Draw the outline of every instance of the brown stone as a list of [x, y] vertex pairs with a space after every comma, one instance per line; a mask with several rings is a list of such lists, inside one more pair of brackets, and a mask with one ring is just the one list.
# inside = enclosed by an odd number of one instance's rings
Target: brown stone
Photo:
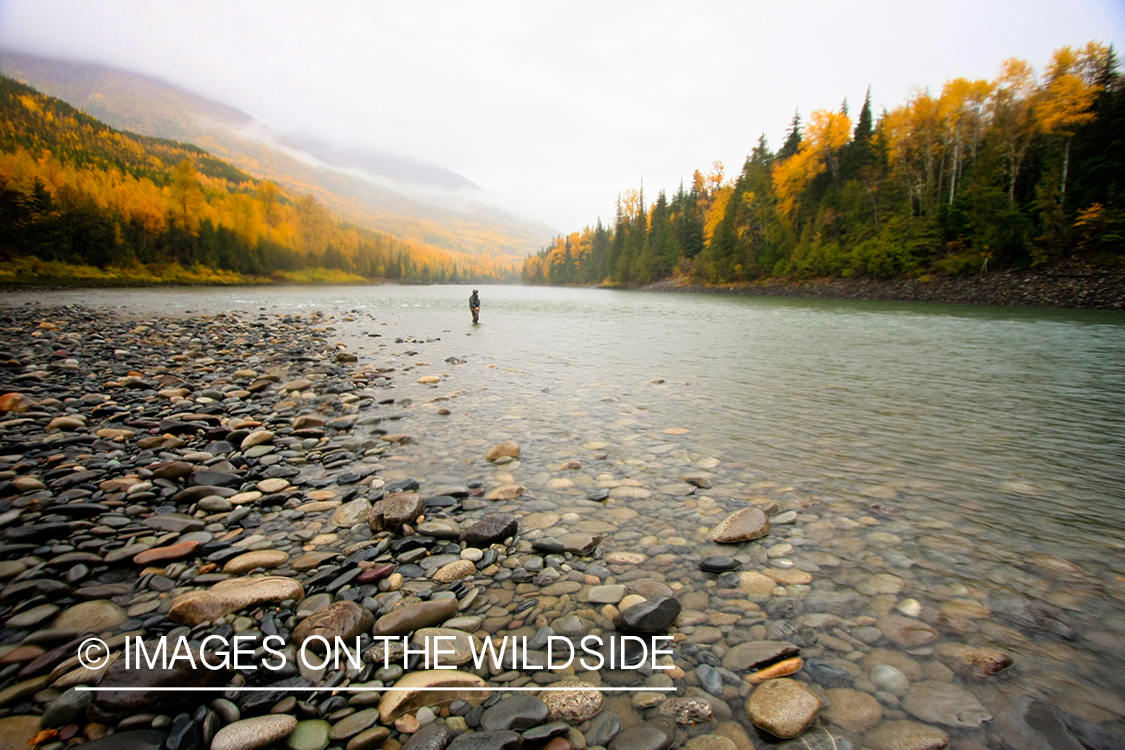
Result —
[[489, 500], [500, 501], [507, 501], [516, 499], [526, 490], [523, 486], [516, 484], [510, 484], [498, 487], [487, 493], [485, 497]]
[[458, 610], [458, 601], [452, 598], [444, 598], [410, 604], [394, 610], [383, 616], [374, 624], [373, 635], [380, 636], [397, 636], [406, 635], [420, 628], [435, 627], [456, 614]]
[[517, 458], [521, 452], [520, 446], [515, 442], [510, 440], [506, 440], [492, 447], [487, 453], [485, 457], [487, 461], [495, 461], [500, 457]]
[[206, 591], [193, 591], [177, 597], [173, 600], [167, 616], [175, 622], [194, 626], [258, 604], [280, 602], [288, 599], [299, 600], [304, 599], [304, 589], [296, 579], [273, 576], [257, 578], [235, 578], [219, 582]]
[[154, 548], [140, 552], [132, 558], [133, 564], [145, 566], [180, 560], [193, 556], [198, 553], [202, 546], [199, 541], [192, 540], [167, 546]]
[[288, 561], [288, 554], [279, 550], [267, 550], [249, 551], [230, 560], [223, 567], [224, 572], [237, 575], [244, 574], [258, 568], [273, 568], [281, 565]]
[[423, 515], [425, 510], [425, 501], [423, 497], [415, 493], [395, 493], [375, 503], [368, 514], [367, 519], [370, 529], [374, 532], [386, 530], [398, 530], [403, 524], [413, 524], [419, 516]]
[[[382, 724], [389, 725], [402, 715], [415, 712], [424, 706], [435, 707], [444, 706], [460, 699], [472, 705], [480, 705], [490, 694], [482, 689], [489, 684], [477, 675], [457, 670], [437, 670], [421, 670], [408, 673], [394, 684], [394, 690], [385, 692], [379, 703], [379, 719]], [[461, 689], [436, 691], [429, 689], [436, 687]]]
[[310, 636], [320, 636], [325, 638], [329, 644], [334, 644], [336, 636], [341, 638], [350, 645], [354, 639], [369, 630], [375, 622], [373, 614], [365, 608], [351, 601], [338, 601], [308, 616], [297, 625], [292, 634], [292, 643], [299, 648]]
[[0, 412], [5, 412], [22, 413], [38, 405], [32, 398], [20, 393], [7, 393], [0, 397]]
[[779, 738], [786, 739], [796, 737], [814, 720], [822, 705], [820, 698], [809, 687], [793, 679], [781, 678], [766, 681], [758, 686], [751, 695], [746, 704], [746, 710], [755, 726]]
[[735, 543], [757, 539], [769, 533], [770, 529], [770, 523], [768, 518], [762, 510], [756, 507], [748, 507], [735, 512], [729, 515], [714, 528], [711, 533], [711, 540], [718, 543]]

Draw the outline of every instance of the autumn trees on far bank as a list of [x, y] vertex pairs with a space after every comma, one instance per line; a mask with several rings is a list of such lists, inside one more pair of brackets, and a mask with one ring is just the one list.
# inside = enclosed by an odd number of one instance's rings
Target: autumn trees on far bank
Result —
[[257, 180], [192, 145], [117, 131], [60, 101], [0, 75], [0, 260], [33, 256], [41, 261], [100, 267], [128, 268], [137, 264], [211, 268], [251, 276], [318, 268], [339, 272], [346, 277], [414, 282], [509, 280], [514, 270], [490, 259], [445, 250], [352, 225], [331, 212], [311, 194], [289, 194], [270, 181]]
[[648, 205], [641, 190], [621, 194], [612, 226], [594, 225], [560, 238], [523, 264], [524, 283], [643, 284], [677, 274], [717, 284], [773, 277], [872, 276], [979, 273], [987, 269], [1030, 267], [1078, 254], [1094, 262], [1122, 264], [1125, 253], [1125, 86], [1116, 55], [1109, 47], [1092, 42], [1081, 49], [1059, 48], [1040, 77], [1022, 59], [1005, 60], [995, 80], [953, 79], [937, 94], [919, 90], [906, 102], [874, 117], [869, 94], [854, 122], [847, 108], [813, 111], [805, 124], [796, 116], [779, 151], [772, 151], [762, 136], [734, 180], [728, 180], [717, 162], [706, 176], [699, 171], [670, 198], [663, 191]]

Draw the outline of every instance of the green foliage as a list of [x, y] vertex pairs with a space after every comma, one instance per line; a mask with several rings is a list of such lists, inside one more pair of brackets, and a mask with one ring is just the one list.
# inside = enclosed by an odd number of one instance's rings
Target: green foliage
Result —
[[[669, 202], [662, 195], [647, 211], [641, 198], [639, 214], [620, 207], [611, 233], [607, 228], [603, 252], [574, 257], [574, 277], [585, 283], [644, 284], [678, 274], [714, 284], [751, 281], [769, 277], [809, 278], [857, 275], [883, 279], [905, 276], [974, 274], [1036, 266], [1082, 252], [1092, 262], [1125, 266], [1125, 83], [1111, 48], [1091, 44], [1079, 51], [1060, 50], [1055, 60], [1082, 59], [1088, 72], [1083, 82], [1069, 81], [1090, 102], [1089, 111], [1068, 110], [1052, 97], [1051, 72], [1037, 85], [1029, 65], [1005, 63], [996, 81], [950, 81], [938, 97], [919, 92], [907, 104], [874, 118], [869, 90], [851, 137], [816, 152], [810, 148], [824, 143], [829, 112], [813, 111], [806, 127], [796, 113], [776, 155], [761, 137], [734, 183], [719, 185], [697, 171], [689, 190], [682, 184]], [[525, 264], [525, 283], [556, 283], [555, 278]]]

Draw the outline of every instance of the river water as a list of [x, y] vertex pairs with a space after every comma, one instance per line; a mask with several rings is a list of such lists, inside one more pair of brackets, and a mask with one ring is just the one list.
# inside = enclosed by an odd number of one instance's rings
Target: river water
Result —
[[[990, 746], [1029, 731], [1022, 717], [1030, 699], [1043, 698], [1090, 737], [1121, 732], [1125, 686], [1125, 320], [1121, 313], [521, 287], [481, 287], [482, 325], [471, 325], [465, 287], [386, 287], [92, 291], [8, 295], [8, 303], [71, 303], [120, 308], [134, 316], [235, 311], [245, 316], [323, 312], [337, 337], [364, 362], [396, 369], [396, 397], [413, 401], [412, 443], [402, 454], [410, 471], [434, 484], [518, 481], [537, 501], [555, 504], [563, 518], [592, 487], [625, 484], [644, 490], [614, 501], [639, 513], [606, 524], [606, 550], [640, 551], [662, 544], [720, 555], [703, 531], [723, 518], [720, 511], [750, 502], [802, 511], [795, 526], [776, 526], [754, 566], [811, 571], [812, 582], [774, 592], [799, 598], [820, 588], [861, 591], [876, 618], [912, 598], [944, 640], [1000, 648], [1016, 658], [1009, 672], [983, 684], [957, 678], [995, 718], [978, 730], [949, 733]], [[496, 441], [511, 438], [524, 448], [516, 468], [483, 466], [480, 457]], [[660, 577], [676, 591], [715, 588], [714, 578], [672, 567]], [[866, 649], [858, 640], [824, 655], [862, 665]], [[687, 496], [682, 476], [706, 477], [714, 486]], [[438, 390], [413, 383], [423, 373], [445, 376]], [[883, 692], [885, 717], [909, 718]], [[910, 652], [923, 666], [937, 659], [923, 646]], [[794, 547], [767, 558], [764, 549], [784, 542]], [[580, 460], [579, 471], [560, 472], [560, 462]], [[949, 679], [936, 667], [925, 676]]]

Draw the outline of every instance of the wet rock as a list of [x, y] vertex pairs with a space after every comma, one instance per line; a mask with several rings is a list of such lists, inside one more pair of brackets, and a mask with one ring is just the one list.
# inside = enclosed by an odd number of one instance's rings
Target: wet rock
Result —
[[616, 736], [609, 746], [609, 750], [667, 750], [674, 745], [677, 735], [677, 727], [675, 722], [668, 718], [660, 718], [644, 722], [625, 730]]
[[563, 545], [565, 551], [578, 556], [584, 556], [588, 555], [593, 551], [595, 547], [603, 541], [603, 536], [585, 533], [572, 533], [560, 536], [557, 541]]
[[887, 721], [863, 736], [865, 744], [873, 750], [939, 750], [948, 746], [949, 740], [948, 735], [940, 729], [914, 721]]
[[241, 720], [220, 729], [212, 741], [211, 750], [258, 750], [269, 746], [291, 735], [297, 727], [298, 723], [296, 718], [282, 713]]
[[458, 608], [456, 599], [438, 599], [406, 605], [380, 617], [374, 625], [373, 634], [377, 636], [400, 636], [409, 634], [419, 629], [437, 626], [456, 614]]
[[717, 525], [711, 532], [711, 540], [718, 543], [737, 543], [762, 537], [769, 533], [770, 529], [769, 519], [763, 511], [755, 507], [748, 507], [730, 514]]
[[661, 634], [666, 632], [675, 622], [681, 611], [681, 605], [676, 599], [666, 596], [650, 599], [622, 611], [615, 620], [616, 627], [623, 632], [641, 634]]
[[785, 739], [797, 737], [815, 718], [822, 705], [819, 697], [802, 683], [792, 679], [782, 678], [767, 681], [755, 688], [746, 704], [746, 710], [755, 726], [779, 738]]
[[799, 654], [800, 650], [795, 644], [783, 641], [748, 641], [729, 649], [723, 658], [722, 664], [724, 668], [736, 673], [754, 669], [759, 669], [772, 663]]
[[[173, 714], [187, 707], [206, 699], [206, 694], [183, 691], [153, 691], [149, 690], [121, 691], [113, 688], [157, 688], [216, 687], [226, 685], [233, 672], [229, 669], [204, 667], [199, 650], [191, 647], [190, 652], [191, 659], [168, 659], [167, 668], [158, 663], [156, 668], [137, 669], [135, 658], [131, 668], [127, 669], [125, 658], [118, 658], [109, 666], [99, 685], [100, 689], [87, 709], [88, 716], [95, 721], [110, 721], [132, 714], [148, 712]], [[145, 651], [150, 654], [155, 653], [160, 643], [149, 640], [144, 643]], [[175, 650], [175, 643], [165, 646], [170, 650]]]
[[903, 703], [904, 708], [912, 715], [924, 721], [939, 723], [951, 726], [974, 728], [993, 718], [980, 702], [970, 693], [954, 684], [932, 680], [927, 680], [913, 684]]
[[486, 460], [495, 462], [498, 458], [515, 458], [519, 457], [521, 450], [519, 445], [515, 442], [510, 440], [506, 440], [496, 445], [488, 451], [485, 457]]
[[524, 744], [520, 735], [511, 731], [479, 731], [461, 734], [448, 745], [449, 750], [520, 750]]
[[169, 608], [168, 617], [175, 622], [193, 626], [210, 621], [245, 608], [266, 603], [275, 603], [290, 599], [299, 600], [304, 598], [304, 589], [297, 580], [289, 578], [269, 576], [249, 579], [231, 579], [217, 583], [206, 591], [195, 591], [180, 595], [173, 600]]
[[604, 695], [588, 682], [572, 679], [553, 683], [548, 687], [557, 688], [567, 687], [573, 690], [556, 690], [541, 694], [540, 699], [549, 709], [548, 721], [561, 721], [574, 725], [590, 719], [601, 711], [604, 704]]
[[474, 523], [462, 532], [460, 539], [471, 547], [485, 548], [492, 544], [501, 542], [517, 533], [519, 526], [517, 519], [512, 514], [503, 513], [488, 515]]
[[434, 722], [423, 727], [417, 732], [412, 735], [403, 743], [402, 750], [444, 750], [455, 737], [455, 732], [442, 723]]
[[332, 725], [328, 721], [317, 719], [311, 719], [298, 722], [293, 732], [287, 737], [286, 744], [287, 750], [324, 750], [329, 744], [329, 731]]
[[328, 644], [333, 645], [337, 636], [350, 645], [357, 636], [369, 631], [376, 620], [370, 611], [352, 601], [338, 601], [312, 614], [300, 622], [292, 632], [291, 643], [300, 648], [309, 637], [318, 636], [327, 640]]
[[824, 713], [824, 718], [852, 732], [862, 733], [876, 726], [881, 722], [883, 715], [882, 707], [876, 699], [870, 695], [856, 690], [841, 688], [826, 690], [829, 707]]
[[518, 694], [500, 701], [495, 705], [485, 711], [481, 718], [480, 726], [486, 730], [508, 730], [523, 731], [542, 724], [546, 722], [550, 711], [547, 705], [539, 699], [529, 695]]
[[75, 605], [60, 613], [52, 623], [52, 627], [57, 630], [65, 630], [99, 632], [114, 629], [127, 621], [125, 610], [110, 601], [96, 600]]
[[878, 620], [877, 626], [882, 634], [901, 648], [916, 648], [929, 643], [938, 637], [938, 632], [931, 626], [919, 620], [895, 615], [886, 615]]
[[399, 493], [374, 503], [367, 517], [368, 525], [373, 532], [388, 530], [399, 530], [403, 524], [414, 524], [417, 518], [425, 513], [425, 500], [421, 495], [410, 493]]
[[[402, 715], [414, 712], [423, 707], [438, 707], [447, 705], [455, 701], [463, 701], [472, 705], [478, 705], [488, 697], [488, 693], [479, 689], [487, 686], [486, 682], [476, 675], [455, 670], [423, 670], [409, 673], [394, 684], [395, 690], [385, 693], [378, 704], [379, 719], [382, 724], [389, 725]], [[459, 688], [455, 690], [434, 691], [427, 688]]]
[[972, 647], [961, 644], [939, 644], [936, 648], [936, 653], [944, 663], [960, 675], [982, 679], [997, 674], [1012, 665], [1013, 661], [1011, 656], [1001, 651], [984, 647]]
[[288, 561], [289, 557], [287, 553], [279, 550], [259, 550], [242, 554], [226, 562], [223, 568], [224, 572], [234, 575], [240, 575], [248, 573], [258, 568], [273, 568], [282, 565]]
[[705, 558], [699, 563], [700, 569], [706, 572], [719, 573], [735, 570], [741, 567], [741, 563], [730, 557], [714, 556]]

